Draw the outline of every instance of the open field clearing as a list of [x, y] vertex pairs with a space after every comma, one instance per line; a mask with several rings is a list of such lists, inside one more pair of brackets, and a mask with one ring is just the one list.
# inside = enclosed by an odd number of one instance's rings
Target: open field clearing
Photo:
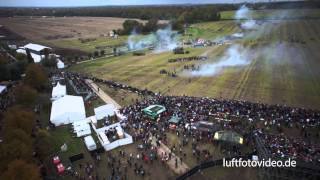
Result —
[[107, 36], [110, 30], [121, 28], [125, 18], [97, 17], [45, 17], [47, 18], [39, 17], [14, 17], [12, 18], [1, 18], [0, 20], [2, 25], [5, 25], [13, 31], [29, 39], [37, 41], [52, 40], [70, 38], [87, 38], [98, 37], [103, 35]]
[[[273, 19], [284, 18], [293, 19], [310, 18], [314, 18], [318, 19], [320, 16], [320, 11], [317, 9], [276, 9], [272, 10], [268, 9], [266, 10], [256, 10], [252, 11], [253, 13], [251, 14], [253, 19]], [[234, 19], [236, 11], [224, 11], [222, 12], [221, 13], [221, 19], [223, 19], [227, 20]]]
[[[204, 48], [191, 48], [189, 55], [175, 55], [171, 52], [167, 52], [159, 54], [148, 53], [146, 56], [133, 56], [129, 54], [122, 56], [109, 59], [103, 59], [74, 66], [71, 70], [88, 73], [101, 78], [110, 79], [142, 88], [146, 88], [169, 95], [181, 95], [218, 97], [273, 103], [287, 104], [293, 106], [297, 106], [313, 108], [320, 108], [320, 62], [318, 61], [320, 53], [316, 50], [320, 48], [319, 42], [320, 40], [317, 34], [320, 30], [320, 25], [319, 20], [289, 20], [277, 25], [277, 22], [268, 22], [258, 31], [249, 32], [248, 38], [242, 39], [238, 43], [250, 50], [250, 55], [252, 58], [247, 66], [226, 68], [221, 72], [212, 76], [182, 76], [183, 65], [195, 63], [193, 62], [184, 62], [168, 63], [168, 59], [173, 58], [207, 54], [209, 56], [209, 60], [201, 64], [216, 63], [219, 59], [231, 45], [216, 46]], [[158, 73], [161, 69], [165, 69], [171, 72], [176, 71], [179, 75], [175, 78]], [[216, 27], [208, 23], [207, 27]], [[202, 65], [197, 62], [196, 65]]]

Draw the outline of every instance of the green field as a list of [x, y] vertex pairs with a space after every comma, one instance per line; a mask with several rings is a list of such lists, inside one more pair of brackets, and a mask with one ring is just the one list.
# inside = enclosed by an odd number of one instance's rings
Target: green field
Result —
[[[313, 108], [320, 108], [320, 62], [318, 61], [320, 54], [318, 50], [320, 47], [318, 32], [320, 32], [320, 20], [287, 20], [280, 23], [277, 21], [265, 21], [257, 31], [249, 32], [245, 38], [236, 42], [250, 50], [253, 58], [249, 65], [242, 68], [234, 67], [227, 68], [220, 74], [210, 77], [187, 77], [181, 76], [174, 78], [159, 73], [160, 69], [165, 69], [171, 72], [181, 72], [185, 64], [196, 64], [199, 62], [167, 63], [168, 59], [176, 57], [199, 55], [206, 54], [210, 59], [207, 63], [218, 61], [230, 45], [217, 46], [202, 48], [189, 48], [190, 55], [175, 55], [171, 52], [156, 54], [149, 52], [144, 56], [133, 56], [129, 54], [122, 56], [93, 61], [73, 66], [70, 70], [81, 72], [88, 73], [101, 78], [110, 79], [141, 88], [147, 88], [157, 92], [170, 95], [181, 95], [219, 97], [234, 99], [240, 99], [254, 101], [260, 101], [268, 103], [276, 103]], [[234, 22], [230, 21], [225, 21], [221, 22], [214, 22], [195, 24], [190, 29], [194, 35], [192, 37], [201, 37], [206, 38], [219, 36], [226, 34], [237, 32], [238, 28]], [[221, 33], [216, 31], [222, 27]]]

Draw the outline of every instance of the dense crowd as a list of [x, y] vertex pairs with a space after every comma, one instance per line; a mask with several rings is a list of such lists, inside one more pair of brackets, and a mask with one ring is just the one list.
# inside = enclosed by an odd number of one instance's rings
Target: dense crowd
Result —
[[83, 80], [86, 79], [90, 79], [94, 81], [95, 82], [104, 84], [112, 88], [119, 89], [127, 90], [128, 91], [139, 94], [140, 95], [153, 95], [157, 94], [151, 91], [146, 89], [142, 90], [135, 87], [134, 87], [127, 85], [119, 83], [114, 81], [101, 79], [94, 77], [77, 73], [67, 72], [66, 74], [69, 76], [74, 76], [72, 77], [78, 78]]
[[[175, 114], [184, 119], [184, 123], [182, 123], [181, 128], [184, 135], [190, 133], [184, 128], [184, 124], [199, 121], [208, 121], [213, 119], [218, 120], [221, 129], [235, 131], [247, 137], [256, 127], [253, 125], [259, 122], [265, 122], [265, 126], [278, 128], [282, 126], [290, 127], [295, 126], [305, 129], [307, 127], [319, 127], [320, 112], [316, 111], [298, 108], [293, 108], [277, 105], [271, 105], [252, 103], [244, 101], [234, 101], [220, 100], [208, 98], [204, 98], [188, 97], [184, 96], [180, 97], [154, 96], [154, 97], [137, 103], [133, 105], [123, 108], [122, 111], [128, 118], [133, 127], [139, 127], [138, 129], [143, 127], [142, 131], [146, 131], [155, 134], [160, 134], [160, 139], [162, 139], [161, 135], [168, 129], [168, 124], [166, 120]], [[320, 146], [311, 142], [306, 140], [308, 138], [294, 139], [288, 138], [281, 134], [276, 136], [261, 132], [264, 142], [270, 151], [272, 157], [289, 157], [309, 162], [316, 162], [320, 160]], [[157, 125], [157, 130], [142, 121], [145, 117], [143, 114], [142, 109], [153, 104], [158, 104], [166, 106], [167, 111], [162, 114], [158, 122], [163, 122], [163, 128], [158, 128], [158, 126], [162, 124]], [[248, 129], [243, 123], [235, 123], [229, 120], [238, 120], [247, 122], [252, 125], [252, 129]], [[207, 132], [206, 137], [211, 137], [214, 135]], [[201, 136], [197, 136], [199, 139]]]
[[[246, 101], [217, 99], [201, 97], [175, 96], [162, 96], [147, 90], [140, 90], [136, 88], [118, 83], [78, 74], [73, 74], [82, 78], [88, 78], [100, 83], [104, 83], [109, 86], [115, 88], [128, 90], [143, 95], [152, 95], [149, 98], [122, 109], [121, 112], [128, 117], [128, 120], [133, 128], [134, 132], [133, 137], [137, 140], [141, 140], [143, 147], [150, 147], [150, 137], [155, 137], [157, 142], [161, 142], [166, 143], [166, 139], [165, 132], [169, 130], [169, 125], [168, 120], [172, 115], [176, 115], [180, 117], [184, 120], [177, 128], [177, 134], [183, 135], [183, 143], [192, 139], [196, 142], [213, 137], [213, 134], [205, 133], [204, 137], [194, 133], [185, 128], [185, 124], [200, 121], [214, 121], [224, 130], [231, 130], [239, 133], [245, 137], [248, 137], [254, 129], [258, 129], [257, 124], [263, 123], [264, 127], [271, 128], [281, 129], [281, 127], [296, 127], [300, 129], [306, 134], [307, 128], [320, 128], [320, 112], [315, 110], [300, 108], [289, 107], [282, 105], [272, 105], [260, 103], [254, 103]], [[271, 156], [276, 157], [290, 157], [308, 162], [318, 162], [320, 157], [320, 152], [319, 145], [306, 141], [309, 137], [302, 134], [302, 138], [293, 140], [286, 137], [279, 131], [279, 136], [270, 135], [266, 133], [261, 133], [265, 143], [269, 148]], [[141, 109], [153, 104], [159, 104], [165, 106], [167, 110], [162, 114], [156, 125], [145, 118]], [[198, 154], [195, 144], [193, 150], [194, 154]], [[252, 124], [248, 130], [247, 123]], [[299, 147], [293, 149], [294, 145]], [[273, 146], [269, 146], [272, 142]], [[240, 122], [246, 122], [245, 124]]]
[[301, 160], [307, 162], [320, 163], [320, 145], [318, 144], [314, 144], [300, 138], [291, 138], [287, 137], [282, 134], [270, 134], [259, 132], [260, 137], [262, 137], [264, 142], [264, 143], [268, 145], [267, 147], [269, 150], [273, 158], [283, 158], [288, 159], [288, 158], [292, 159]]
[[190, 56], [192, 57], [177, 58], [169, 59], [168, 62], [170, 63], [181, 62], [196, 61], [204, 61], [208, 59], [208, 57], [206, 56]]

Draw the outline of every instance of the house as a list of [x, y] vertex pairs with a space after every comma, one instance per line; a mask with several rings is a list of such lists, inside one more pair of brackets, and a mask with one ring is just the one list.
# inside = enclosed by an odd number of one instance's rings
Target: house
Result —
[[65, 95], [57, 100], [53, 101], [52, 105], [50, 118], [50, 122], [56, 125], [56, 126], [68, 124], [86, 119], [86, 115], [84, 103], [83, 99], [81, 96], [77, 96]]

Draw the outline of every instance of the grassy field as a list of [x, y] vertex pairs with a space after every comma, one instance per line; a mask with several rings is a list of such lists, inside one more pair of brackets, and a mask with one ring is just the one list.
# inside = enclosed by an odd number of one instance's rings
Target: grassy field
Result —
[[227, 35], [232, 34], [239, 31], [239, 28], [236, 22], [231, 20], [229, 21], [222, 21], [211, 23], [200, 23], [191, 25], [191, 27], [187, 29], [187, 34], [190, 36], [184, 36], [185, 39], [194, 39], [198, 38], [213, 39], [221, 37]]
[[116, 46], [124, 44], [127, 40], [128, 36], [119, 36], [118, 40], [113, 38], [107, 37], [98, 37], [94, 39], [96, 40], [85, 42], [83, 42], [79, 39], [66, 39], [50, 40], [42, 41], [46, 44], [51, 45], [55, 47], [70, 48], [78, 49], [87, 52], [91, 53], [95, 51], [105, 50], [106, 52], [104, 53], [110, 53], [114, 50], [108, 46]]
[[[101, 78], [109, 79], [132, 85], [141, 88], [148, 88], [154, 91], [170, 95], [181, 95], [202, 96], [249, 100], [256, 102], [277, 103], [312, 108], [320, 108], [319, 99], [320, 101], [320, 65], [318, 60], [320, 55], [318, 51], [320, 39], [318, 35], [320, 31], [320, 20], [286, 20], [280, 22], [275, 20], [273, 21], [264, 21], [259, 30], [248, 32], [246, 38], [236, 42], [251, 50], [250, 51], [252, 58], [249, 65], [241, 68], [235, 67], [225, 68], [223, 72], [215, 76], [207, 77], [187, 77], [181, 76], [174, 78], [159, 73], [160, 69], [165, 69], [171, 72], [176, 71], [181, 72], [185, 64], [196, 64], [199, 62], [167, 63], [169, 58], [207, 54], [210, 57], [208, 63], [213, 63], [219, 60], [229, 46], [227, 45], [202, 48], [190, 48], [190, 55], [175, 55], [171, 52], [159, 53], [161, 54], [148, 53], [144, 56], [133, 56], [129, 54], [123, 56], [99, 60], [81, 64], [72, 67], [71, 70], [88, 73]], [[238, 32], [238, 27], [231, 21], [222, 22], [200, 23], [193, 26], [190, 31], [198, 37], [211, 37], [220, 36], [220, 34]], [[221, 33], [216, 32], [222, 27]]]

